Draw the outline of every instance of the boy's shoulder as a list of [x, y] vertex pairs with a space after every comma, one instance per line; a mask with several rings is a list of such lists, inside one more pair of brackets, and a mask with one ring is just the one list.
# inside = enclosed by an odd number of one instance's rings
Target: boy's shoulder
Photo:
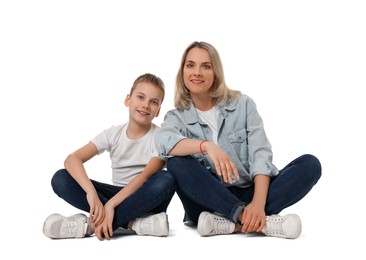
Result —
[[123, 129], [127, 126], [127, 122], [122, 124], [117, 125], [113, 125], [108, 128], [107, 128], [102, 132], [106, 135], [110, 137], [120, 136], [123, 131]]
[[126, 122], [121, 124], [115, 125], [113, 125], [106, 129], [105, 129], [106, 131], [119, 132], [128, 125], [128, 122]]
[[153, 123], [152, 123], [150, 131], [154, 133], [156, 133], [160, 128], [161, 127], [157, 125]]

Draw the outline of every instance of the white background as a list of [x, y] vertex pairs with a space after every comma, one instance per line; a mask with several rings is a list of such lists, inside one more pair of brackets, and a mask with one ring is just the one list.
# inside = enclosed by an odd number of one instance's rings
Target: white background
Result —
[[[79, 258], [122, 259], [129, 257], [160, 259], [191, 258], [226, 259], [240, 258], [307, 259], [314, 257], [364, 259], [363, 243], [365, 230], [364, 200], [365, 196], [365, 108], [363, 91], [366, 85], [366, 10], [364, 1], [231, 1], [192, 1], [142, 1], [0, 1], [0, 61], [1, 165], [1, 253], [9, 259], [42, 256], [53, 259]], [[208, 41], [218, 49], [224, 65], [226, 80], [229, 86], [251, 96], [256, 102], [274, 151], [274, 163], [280, 168], [302, 153], [312, 153], [322, 161], [323, 173], [321, 180], [303, 200], [282, 213], [299, 213], [303, 223], [303, 234], [296, 240], [240, 235], [201, 238], [195, 230], [182, 224], [183, 211], [179, 201], [175, 196], [168, 210], [171, 232], [168, 238], [119, 236], [110, 241], [99, 242], [96, 238], [65, 240], [50, 240], [42, 234], [43, 221], [50, 214], [56, 212], [67, 215], [79, 212], [55, 195], [50, 185], [50, 180], [54, 172], [63, 166], [63, 161], [69, 153], [79, 148], [104, 129], [127, 121], [127, 110], [123, 103], [134, 79], [142, 73], [151, 72], [161, 77], [166, 85], [166, 95], [161, 114], [154, 122], [160, 125], [167, 110], [172, 108], [175, 78], [184, 49], [194, 40]], [[90, 176], [101, 181], [110, 182], [111, 173], [108, 154], [104, 154], [85, 164]]]

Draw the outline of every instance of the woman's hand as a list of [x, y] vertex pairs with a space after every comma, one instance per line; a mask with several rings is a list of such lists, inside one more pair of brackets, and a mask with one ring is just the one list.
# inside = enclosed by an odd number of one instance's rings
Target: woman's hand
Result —
[[224, 150], [214, 143], [209, 141], [205, 141], [202, 145], [202, 149], [206, 152], [208, 156], [212, 161], [214, 163], [217, 174], [222, 177], [223, 181], [227, 183], [232, 183], [233, 175], [237, 180], [239, 179], [239, 175], [237, 169], [235, 165], [231, 159], [224, 151]]
[[260, 232], [264, 227], [266, 223], [266, 217], [263, 205], [259, 205], [254, 202], [252, 202], [245, 206], [242, 216], [241, 225], [242, 223], [242, 232], [245, 233], [256, 232]]
[[266, 223], [266, 219], [265, 210], [266, 200], [270, 182], [270, 177], [266, 175], [262, 174], [257, 174], [254, 178], [254, 193], [252, 201], [246, 206], [245, 206], [241, 221], [242, 225], [242, 232], [246, 233], [255, 232], [260, 232], [264, 227]]

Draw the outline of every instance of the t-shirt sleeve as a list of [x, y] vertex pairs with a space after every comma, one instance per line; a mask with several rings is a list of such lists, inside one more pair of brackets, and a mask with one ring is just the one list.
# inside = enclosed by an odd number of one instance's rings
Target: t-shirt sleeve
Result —
[[155, 144], [155, 138], [154, 138], [156, 134], [160, 129], [160, 127], [156, 125], [153, 124], [153, 134], [151, 149], [151, 153], [152, 157], [159, 157], [159, 152], [158, 154], [157, 146]]
[[108, 130], [104, 130], [103, 132], [99, 134], [90, 141], [95, 144], [97, 148], [98, 152], [98, 154], [101, 154], [106, 151], [110, 151], [111, 147], [108, 136]]

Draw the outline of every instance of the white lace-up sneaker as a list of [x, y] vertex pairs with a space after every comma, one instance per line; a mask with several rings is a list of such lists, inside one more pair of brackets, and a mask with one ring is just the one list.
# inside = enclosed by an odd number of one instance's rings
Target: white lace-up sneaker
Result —
[[158, 214], [149, 215], [144, 217], [138, 218], [133, 222], [132, 226], [132, 230], [134, 230], [135, 231], [137, 235], [161, 236], [168, 236], [169, 230], [168, 215], [164, 212], [162, 212]]
[[56, 213], [49, 216], [45, 221], [43, 227], [43, 232], [47, 237], [59, 239], [64, 238], [78, 238], [85, 237], [89, 228], [88, 219], [84, 214], [76, 214], [69, 217], [65, 217]]
[[202, 212], [199, 217], [197, 228], [198, 233], [202, 236], [223, 235], [230, 234], [234, 232], [235, 227], [235, 223], [232, 222], [226, 218], [209, 212]]
[[301, 223], [300, 217], [294, 214], [287, 214], [289, 215], [281, 216], [275, 215], [267, 216], [266, 219], [266, 224], [262, 231], [265, 235], [269, 236], [294, 239], [300, 236], [302, 228]]

